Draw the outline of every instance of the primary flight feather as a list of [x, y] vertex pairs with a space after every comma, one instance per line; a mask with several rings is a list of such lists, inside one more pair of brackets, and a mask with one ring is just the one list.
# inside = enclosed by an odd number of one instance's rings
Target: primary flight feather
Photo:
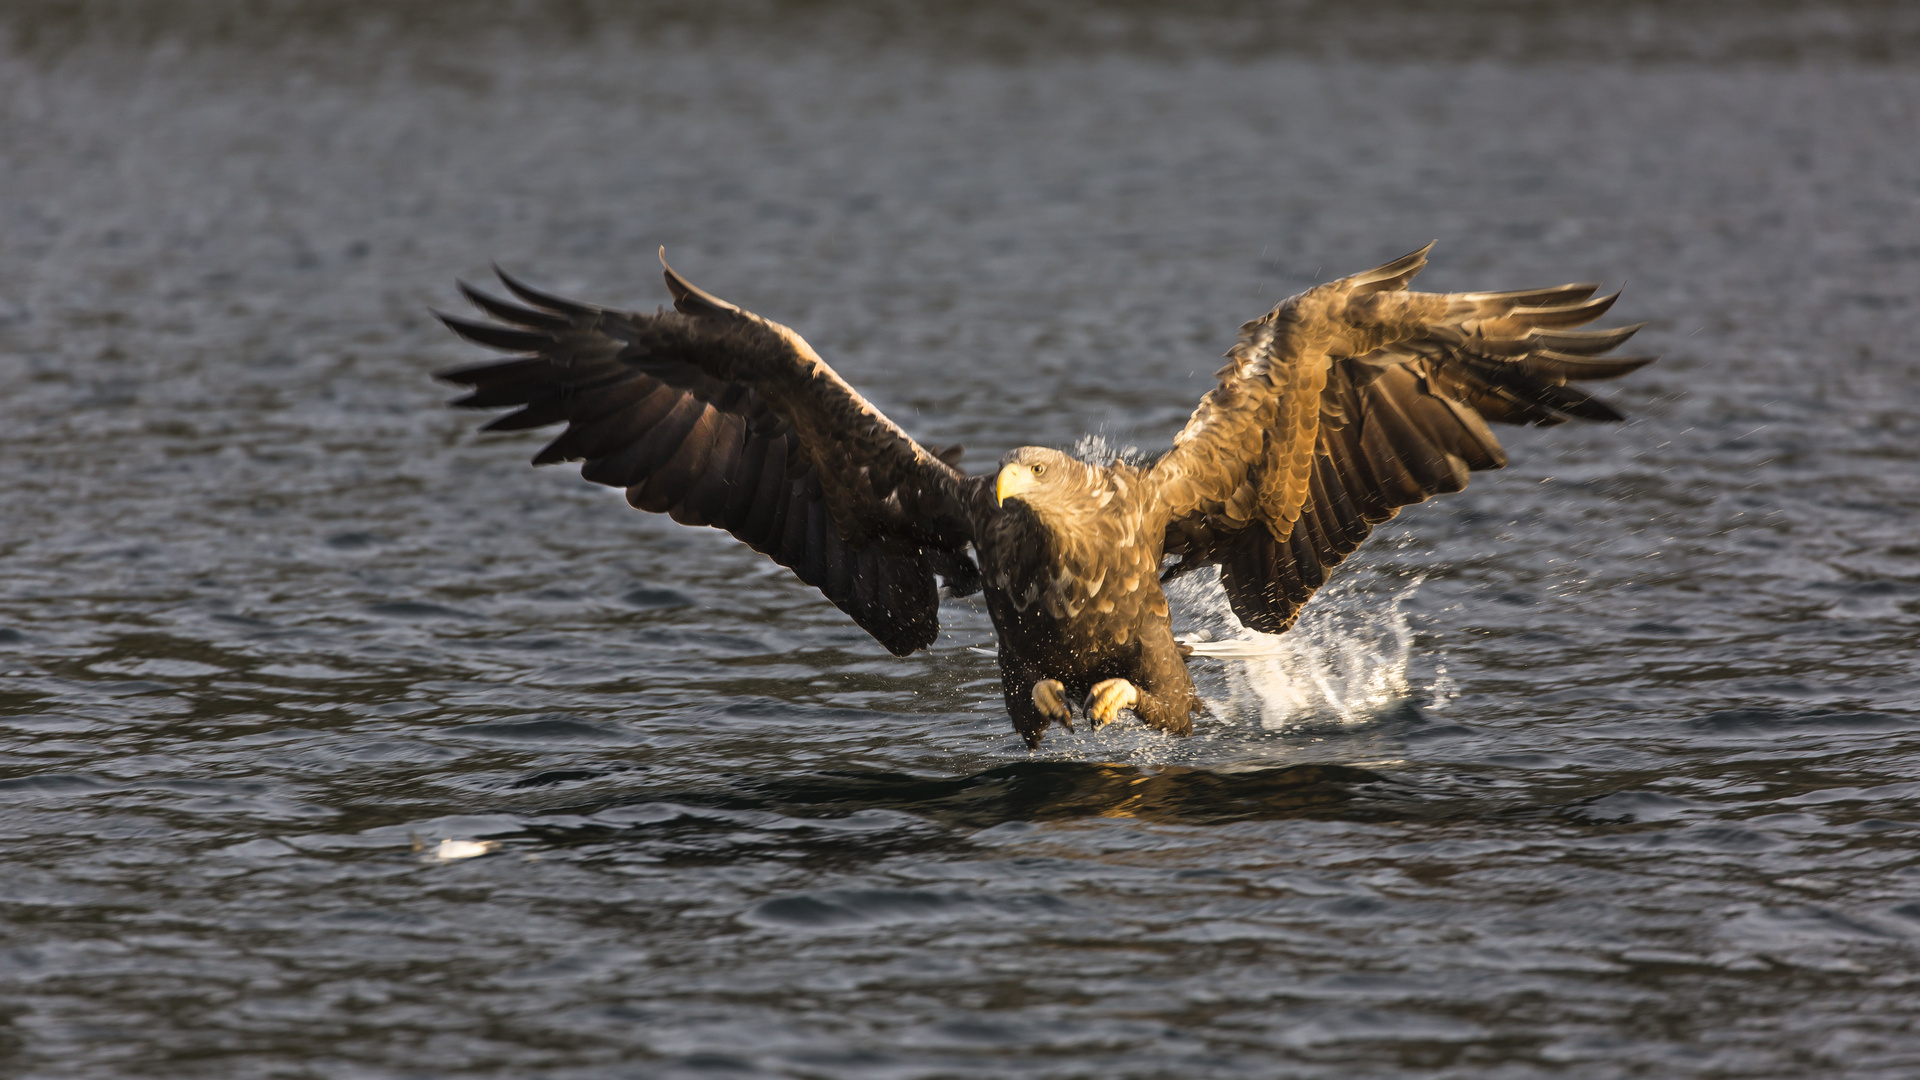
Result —
[[960, 472], [958, 448], [924, 448], [859, 395], [795, 332], [691, 286], [661, 260], [675, 309], [649, 315], [616, 311], [552, 296], [499, 273], [519, 304], [460, 286], [492, 323], [440, 316], [461, 337], [520, 357], [440, 373], [471, 390], [456, 406], [515, 409], [486, 425], [488, 431], [567, 424], [533, 462], [581, 461], [585, 479], [625, 489], [629, 503], [686, 524], [718, 526], [795, 572], [898, 656], [929, 646], [936, 639], [941, 581], [957, 596], [982, 591], [997, 633], [1006, 704], [1016, 730], [1035, 747], [1055, 721], [1071, 731], [1073, 702], [1099, 725], [1128, 708], [1151, 727], [1186, 735], [1202, 707], [1171, 629], [1164, 581], [1216, 564], [1234, 612], [1247, 627], [1275, 634], [1288, 628], [1331, 570], [1402, 506], [1465, 487], [1468, 473], [1507, 463], [1487, 421], [1547, 426], [1569, 419], [1621, 420], [1615, 409], [1568, 383], [1624, 376], [1654, 358], [1604, 356], [1639, 328], [1578, 331], [1613, 305], [1590, 284], [1508, 292], [1436, 294], [1407, 291], [1431, 244], [1388, 265], [1307, 290], [1243, 327], [1226, 364], [1170, 450], [1148, 465], [1095, 465], [1045, 447], [1012, 450], [991, 477]]

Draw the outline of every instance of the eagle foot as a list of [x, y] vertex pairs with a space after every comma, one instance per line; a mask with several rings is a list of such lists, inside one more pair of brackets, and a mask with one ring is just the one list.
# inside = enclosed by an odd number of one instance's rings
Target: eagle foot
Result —
[[1070, 733], [1074, 730], [1069, 706], [1066, 702], [1064, 685], [1057, 679], [1046, 679], [1034, 684], [1031, 693], [1033, 702], [1043, 716], [1051, 721], [1057, 722]]
[[1103, 681], [1093, 686], [1085, 704], [1087, 714], [1096, 726], [1102, 726], [1115, 720], [1120, 709], [1134, 709], [1139, 702], [1140, 692], [1129, 680], [1116, 678]]

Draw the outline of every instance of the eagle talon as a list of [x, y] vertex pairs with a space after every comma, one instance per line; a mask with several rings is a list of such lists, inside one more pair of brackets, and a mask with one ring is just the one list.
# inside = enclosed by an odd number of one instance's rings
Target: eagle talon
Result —
[[1058, 723], [1070, 733], [1074, 731], [1070, 709], [1064, 696], [1065, 686], [1057, 679], [1047, 679], [1034, 684], [1031, 692], [1032, 700], [1043, 716]]
[[1133, 709], [1139, 702], [1139, 690], [1127, 679], [1109, 679], [1095, 685], [1088, 696], [1085, 707], [1087, 714], [1096, 726], [1103, 726], [1115, 720], [1120, 709]]

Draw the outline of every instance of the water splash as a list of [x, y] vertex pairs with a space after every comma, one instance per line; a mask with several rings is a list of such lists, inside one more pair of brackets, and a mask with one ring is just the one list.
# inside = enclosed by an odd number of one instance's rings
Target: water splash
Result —
[[1102, 434], [1088, 433], [1078, 439], [1068, 453], [1073, 457], [1090, 464], [1106, 466], [1121, 463], [1138, 466], [1146, 463], [1149, 455], [1136, 445], [1115, 446]]
[[1451, 688], [1441, 667], [1431, 685], [1416, 689], [1409, 675], [1414, 631], [1404, 605], [1424, 581], [1424, 574], [1405, 575], [1389, 569], [1344, 573], [1318, 593], [1291, 630], [1279, 636], [1259, 633], [1240, 626], [1214, 571], [1195, 574], [1172, 586], [1189, 625], [1181, 635], [1198, 655], [1227, 660], [1222, 699], [1208, 703], [1220, 715], [1258, 715], [1264, 729], [1273, 730], [1313, 722], [1353, 723], [1374, 719], [1414, 697], [1443, 704]]

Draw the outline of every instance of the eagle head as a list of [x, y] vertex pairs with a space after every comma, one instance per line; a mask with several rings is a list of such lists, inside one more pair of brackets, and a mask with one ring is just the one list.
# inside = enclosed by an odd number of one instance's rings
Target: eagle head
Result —
[[1059, 451], [1038, 447], [1020, 447], [1002, 457], [995, 484], [996, 503], [1003, 506], [1010, 500], [1019, 500], [1037, 513], [1048, 516], [1048, 511], [1067, 511], [1093, 498], [1098, 482], [1094, 467]]

